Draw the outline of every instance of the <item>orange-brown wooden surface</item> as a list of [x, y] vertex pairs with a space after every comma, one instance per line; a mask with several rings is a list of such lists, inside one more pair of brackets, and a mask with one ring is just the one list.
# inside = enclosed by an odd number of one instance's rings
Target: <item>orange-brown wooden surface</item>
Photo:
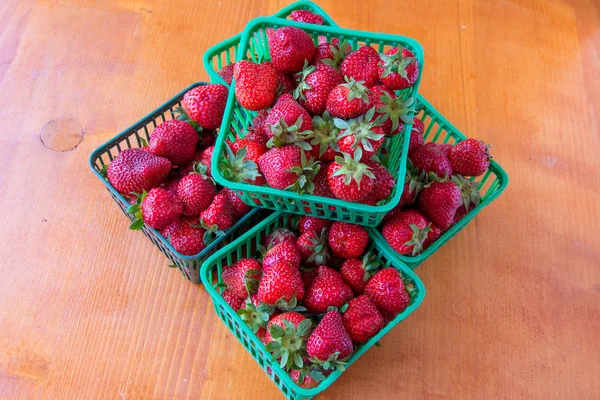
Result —
[[[128, 231], [128, 222], [86, 165], [91, 151], [194, 81], [209, 79], [201, 62], [203, 52], [211, 45], [241, 31], [251, 18], [276, 12], [289, 1], [0, 0], [0, 399], [186, 399], [280, 399], [279, 391], [216, 316], [206, 292], [166, 266], [167, 260], [141, 233]], [[384, 347], [371, 349], [320, 397], [324, 399], [599, 399], [600, 395], [600, 4], [595, 0], [405, 1], [322, 0], [319, 4], [343, 27], [408, 35], [422, 42], [426, 56], [422, 93], [465, 134], [493, 143], [493, 153], [512, 179], [506, 192], [458, 235], [417, 270], [429, 290], [422, 306], [381, 341]]]

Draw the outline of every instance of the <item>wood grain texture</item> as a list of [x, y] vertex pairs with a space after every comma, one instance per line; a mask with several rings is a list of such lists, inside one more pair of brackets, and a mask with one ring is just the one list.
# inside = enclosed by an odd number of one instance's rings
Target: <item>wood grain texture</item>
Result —
[[[202, 53], [212, 44], [238, 33], [251, 18], [276, 12], [289, 1], [37, 0], [4, 0], [0, 2], [0, 213], [0, 399], [186, 399], [281, 399], [280, 393], [219, 320], [204, 289], [185, 281], [141, 233], [128, 231], [126, 220], [86, 165], [91, 151], [193, 81], [208, 80], [201, 61]], [[416, 2], [325, 0], [318, 2], [342, 27], [404, 34], [422, 42], [426, 56], [422, 93], [465, 134], [493, 143], [493, 153], [512, 179], [506, 192], [418, 270], [429, 292], [421, 308], [384, 338], [381, 349], [372, 349], [321, 396], [325, 399], [393, 398], [428, 399], [596, 399], [600, 397], [600, 134], [600, 4], [593, 0], [420, 1]]]

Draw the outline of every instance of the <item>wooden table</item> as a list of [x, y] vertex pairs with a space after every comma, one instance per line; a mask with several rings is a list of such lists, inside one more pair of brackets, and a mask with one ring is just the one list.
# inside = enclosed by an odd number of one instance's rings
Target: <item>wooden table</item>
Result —
[[[208, 78], [201, 61], [202, 53], [212, 44], [238, 33], [252, 17], [274, 13], [289, 1], [275, 1], [27, 0], [0, 1], [0, 244], [0, 398], [113, 399], [167, 398], [238, 399], [280, 399], [278, 390], [217, 318], [206, 292], [166, 266], [166, 258], [140, 233], [127, 230], [128, 222], [87, 167], [87, 160], [92, 150], [192, 82]], [[466, 134], [492, 143], [494, 157], [505, 167], [512, 180], [507, 191], [462, 232], [417, 270], [429, 290], [423, 306], [382, 340], [383, 349], [373, 348], [324, 394], [322, 399], [439, 399], [600, 399], [600, 126], [600, 6], [594, 0], [424, 1], [403, 2], [324, 0], [319, 3], [342, 27], [406, 34], [422, 42], [427, 64], [421, 92]]]

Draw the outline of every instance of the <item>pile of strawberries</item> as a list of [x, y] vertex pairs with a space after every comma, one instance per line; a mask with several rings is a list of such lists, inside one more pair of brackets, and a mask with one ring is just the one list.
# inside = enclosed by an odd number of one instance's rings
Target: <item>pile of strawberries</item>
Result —
[[409, 279], [405, 281], [399, 271], [392, 267], [382, 268], [380, 260], [374, 253], [367, 251], [370, 236], [364, 227], [343, 222], [336, 222], [303, 215], [298, 222], [297, 231], [279, 227], [264, 238], [263, 247], [256, 258], [245, 258], [223, 268], [222, 275], [223, 297], [265, 345], [267, 350], [301, 387], [310, 388], [317, 386], [324, 377], [337, 368], [344, 368], [345, 361], [352, 355], [356, 347], [372, 338], [390, 321], [410, 304], [413, 287]]
[[189, 256], [199, 254], [215, 236], [225, 235], [224, 231], [232, 227], [239, 219], [250, 211], [251, 207], [242, 202], [234, 192], [227, 188], [218, 188], [212, 178], [210, 168], [216, 133], [221, 124], [228, 94], [227, 86], [216, 84], [194, 87], [184, 95], [177, 119], [168, 120], [157, 126], [151, 134], [149, 143], [142, 143], [143, 147], [124, 150], [111, 162], [106, 171], [107, 178], [114, 188], [133, 203], [126, 211], [135, 216], [131, 229], [140, 229], [144, 224], [158, 230], [183, 255]]
[[474, 207], [479, 204], [481, 197], [478, 189], [479, 183], [465, 177], [476, 177], [485, 173], [489, 168], [491, 158], [487, 147], [483, 142], [472, 139], [467, 139], [454, 145], [432, 143], [423, 144], [422, 126], [414, 125], [411, 137], [407, 173], [400, 203], [386, 215], [381, 227], [383, 236], [394, 250], [403, 255], [415, 255], [421, 252], [459, 221]]
[[[284, 26], [267, 31], [271, 61], [259, 63], [243, 60], [225, 67], [219, 73], [229, 84], [234, 79], [235, 96], [240, 106], [257, 113], [251, 125], [233, 141], [228, 140], [225, 153], [219, 165], [221, 172], [227, 180], [267, 186], [273, 188], [373, 205], [385, 202], [396, 183], [394, 178], [377, 157], [386, 140], [404, 131], [404, 124], [413, 123], [413, 98], [403, 101], [394, 91], [410, 88], [419, 76], [418, 62], [412, 53], [405, 48], [395, 47], [381, 55], [371, 46], [363, 46], [353, 52], [347, 42], [340, 42], [337, 38], [328, 43], [325, 37], [319, 38], [320, 43], [317, 47], [308, 33], [298, 27]], [[307, 11], [290, 15], [296, 21], [322, 24], [323, 19]]]

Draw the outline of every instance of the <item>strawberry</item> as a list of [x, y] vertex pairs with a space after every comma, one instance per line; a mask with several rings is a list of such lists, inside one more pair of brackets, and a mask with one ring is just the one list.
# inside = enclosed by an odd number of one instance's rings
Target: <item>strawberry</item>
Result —
[[431, 172], [441, 178], [452, 175], [452, 165], [445, 154], [443, 149], [437, 143], [430, 142], [416, 149], [412, 154], [410, 159], [415, 167], [418, 169], [426, 171], [427, 173]]
[[330, 198], [335, 198], [329, 187], [328, 180], [328, 169], [330, 164], [323, 164], [321, 168], [314, 178], [314, 188], [313, 195], [318, 196]]
[[322, 265], [317, 268], [317, 274], [312, 283], [306, 290], [304, 305], [309, 312], [317, 314], [326, 312], [330, 306], [341, 308], [346, 302], [352, 298], [353, 294], [352, 290], [344, 281], [340, 273], [328, 267]]
[[434, 181], [424, 187], [418, 196], [418, 202], [419, 210], [425, 214], [433, 223], [443, 230], [449, 228], [453, 222], [457, 210], [463, 202], [461, 190], [455, 182], [451, 181]]
[[338, 71], [346, 56], [351, 52], [351, 48], [347, 41], [343, 41], [340, 45], [338, 38], [334, 38], [331, 43], [326, 42], [318, 44], [315, 55], [312, 61], [312, 65], [317, 65], [320, 63], [324, 63], [333, 67]]
[[311, 287], [312, 283], [317, 275], [317, 268], [311, 268], [313, 269], [304, 270], [306, 269], [301, 269], [301, 277], [304, 283], [305, 287], [306, 288]]
[[310, 35], [298, 27], [284, 26], [275, 30], [269, 37], [269, 49], [272, 63], [277, 70], [289, 73], [295, 73], [301, 71], [305, 62], [310, 62], [316, 52], [316, 48]]
[[204, 129], [216, 129], [220, 127], [226, 105], [228, 94], [228, 88], [221, 84], [209, 84], [198, 86], [192, 89], [185, 94], [182, 101], [182, 106], [189, 117]]
[[329, 250], [327, 244], [327, 231], [324, 227], [322, 231], [318, 232], [310, 230], [310, 231], [303, 233], [298, 237], [297, 244], [303, 262], [308, 265], [313, 266], [325, 265], [329, 258]]
[[387, 93], [385, 93], [380, 99], [382, 105], [377, 108], [377, 115], [382, 116], [386, 133], [388, 136], [392, 136], [401, 132], [404, 130], [404, 124], [409, 124], [413, 123], [414, 115], [414, 98], [410, 97], [406, 100], [396, 97], [392, 97]]
[[419, 118], [418, 117], [414, 117], [413, 119], [413, 123], [412, 130], [418, 132], [420, 136], [423, 136], [424, 135], [424, 131], [425, 129], [423, 121]]
[[160, 229], [160, 234], [170, 242], [170, 237], [172, 233], [178, 225], [182, 223], [182, 219], [178, 219], [173, 222], [161, 230]]
[[301, 194], [306, 193], [313, 193], [314, 189], [313, 178], [319, 172], [320, 164], [313, 159], [308, 160], [304, 151], [298, 147], [293, 145], [284, 145], [286, 146], [274, 148], [268, 151], [259, 158], [258, 165], [266, 180], [269, 186], [278, 189], [286, 189], [294, 191]]
[[337, 255], [348, 259], [360, 257], [365, 250], [369, 240], [369, 236], [367, 230], [361, 226], [344, 222], [336, 221], [332, 225], [329, 231], [328, 241], [331, 251]]
[[126, 212], [136, 216], [130, 228], [133, 229], [140, 229], [144, 223], [155, 229], [162, 229], [166, 227], [177, 220], [182, 213], [183, 208], [183, 204], [178, 196], [162, 188], [153, 188], [147, 193], [144, 191], [140, 197], [141, 204], [135, 204], [129, 207]]
[[377, 109], [384, 106], [383, 98], [388, 97], [392, 99], [396, 99], [396, 95], [395, 92], [389, 89], [383, 85], [379, 84], [370, 88], [369, 101], [369, 108], [375, 107]]
[[300, 267], [301, 261], [301, 254], [295, 241], [286, 240], [273, 246], [268, 250], [266, 252], [263, 259], [263, 267], [266, 272], [268, 270], [275, 264], [284, 262], [297, 269]]
[[184, 165], [192, 161], [196, 153], [196, 145], [198, 141], [198, 135], [195, 129], [188, 123], [176, 119], [163, 122], [152, 132], [148, 146], [148, 151], [155, 155], [166, 158], [174, 165]]
[[361, 82], [346, 78], [346, 83], [340, 84], [333, 88], [328, 95], [326, 103], [326, 109], [332, 116], [340, 118], [355, 118], [367, 111], [369, 103], [369, 89]]
[[216, 194], [216, 188], [213, 181], [205, 175], [201, 164], [195, 164], [196, 171], [185, 176], [181, 179], [177, 188], [177, 193], [179, 197], [183, 202], [183, 214], [187, 216], [197, 216], [211, 204]]
[[336, 156], [335, 161], [329, 165], [327, 178], [329, 187], [334, 196], [340, 199], [351, 202], [356, 202], [366, 198], [371, 191], [374, 184], [375, 177], [370, 167], [360, 161], [362, 157], [362, 150], [359, 146], [354, 153], [354, 159], [347, 154], [342, 157]]
[[[436, 144], [438, 151], [439, 151], [447, 157], [449, 157], [451, 151], [453, 147], [451, 144], [445, 143], [440, 144], [436, 143]], [[427, 145], [431, 146], [433, 145], [428, 143]]]
[[319, 381], [311, 376], [310, 373], [303, 375], [301, 371], [296, 369], [294, 369], [290, 372], [290, 376], [292, 379], [299, 387], [307, 389], [315, 388], [319, 385]]
[[361, 295], [351, 300], [343, 314], [344, 327], [349, 334], [353, 342], [360, 343], [364, 343], [377, 334], [384, 327], [384, 319], [374, 303], [365, 295]]
[[[307, 111], [295, 100], [291, 94], [286, 93], [280, 96], [271, 110], [267, 115], [263, 125], [263, 131], [270, 139], [277, 135], [281, 136], [285, 136], [285, 134], [299, 134], [305, 131], [312, 129], [312, 119]], [[281, 144], [275, 145], [279, 147]], [[289, 129], [292, 127], [296, 129]]]
[[299, 99], [300, 103], [306, 110], [312, 114], [322, 114], [325, 110], [328, 96], [334, 87], [344, 83], [342, 76], [334, 67], [323, 63], [320, 63], [315, 66], [310, 66], [306, 64], [303, 69], [299, 78], [299, 82], [293, 94], [296, 99]]
[[107, 169], [107, 178], [111, 185], [121, 194], [128, 196], [132, 193], [140, 193], [145, 190], [147, 191], [161, 184], [167, 177], [171, 169], [172, 165], [168, 159], [157, 156], [147, 151], [136, 148], [124, 150], [111, 162]]
[[276, 228], [270, 233], [265, 237], [264, 243], [264, 247], [268, 249], [276, 245], [285, 241], [290, 241], [296, 244], [297, 238], [294, 232], [286, 228]]
[[413, 205], [415, 202], [418, 194], [424, 186], [426, 179], [426, 175], [424, 170], [420, 172], [416, 169], [414, 167], [411, 161], [407, 159], [407, 164], [405, 180], [402, 194], [401, 199], [399, 203], [400, 208], [407, 206]]
[[179, 171], [180, 175], [184, 176], [194, 171], [195, 168], [194, 165], [196, 162], [200, 162], [202, 164], [206, 167], [206, 174], [208, 177], [212, 177], [211, 170], [211, 165], [212, 157], [214, 150], [214, 146], [210, 146], [197, 153], [193, 161], [187, 165]]
[[[248, 127], [245, 132], [245, 136], [243, 138], [245, 139], [254, 141], [266, 147], [266, 145], [269, 139], [269, 137], [263, 132], [262, 128], [259, 130], [252, 127]], [[265, 116], [266, 118], [266, 113]]]
[[406, 290], [402, 277], [399, 271], [392, 267], [388, 267], [381, 270], [372, 277], [365, 288], [365, 293], [368, 297], [377, 307], [382, 314], [392, 316], [399, 314], [407, 308], [410, 302], [410, 298], [409, 294]]
[[280, 80], [280, 84], [277, 92], [284, 93], [291, 93], [297, 88], [297, 83], [293, 75], [282, 72], [276, 70], [276, 74], [277, 74]]
[[243, 202], [243, 200], [232, 190], [228, 188], [224, 188], [220, 191], [226, 195], [232, 207], [232, 211], [235, 217], [239, 219], [251, 211], [252, 207]]
[[333, 161], [339, 153], [339, 149], [337, 143], [338, 135], [340, 130], [335, 126], [334, 122], [329, 113], [325, 111], [322, 116], [316, 114], [313, 118], [313, 128], [312, 132], [307, 134], [307, 140], [312, 147], [311, 154], [323, 161]]
[[289, 16], [291, 20], [299, 22], [312, 24], [323, 25], [324, 20], [321, 16], [310, 11], [306, 10], [293, 10]]
[[200, 253], [206, 246], [204, 239], [205, 230], [197, 225], [197, 219], [193, 218], [184, 218], [175, 226], [170, 234], [170, 242], [177, 251], [183, 255], [190, 256]]
[[380, 125], [378, 121], [371, 122], [375, 112], [374, 106], [363, 115], [357, 118], [346, 121], [342, 119], [336, 118], [334, 120], [335, 126], [341, 130], [337, 143], [339, 150], [343, 153], [347, 153], [350, 157], [354, 157], [356, 149], [360, 148], [362, 157], [359, 161], [366, 161], [373, 157], [377, 152], [383, 143], [384, 138], [384, 134], [375, 128]]
[[272, 65], [266, 64], [258, 64], [248, 61], [243, 60], [236, 63], [234, 68], [235, 92], [236, 98], [240, 105], [249, 110], [257, 111], [271, 106], [275, 100], [276, 93], [280, 84], [280, 77], [276, 74]]
[[235, 61], [234, 63], [227, 65], [222, 68], [217, 72], [225, 82], [229, 85], [231, 85], [233, 78], [233, 73], [235, 65]]
[[198, 147], [202, 149], [206, 148], [210, 146], [214, 146], [214, 145], [216, 141], [216, 136], [217, 134], [215, 130], [203, 130], [200, 134], [199, 136]]
[[262, 274], [262, 266], [259, 261], [251, 258], [243, 258], [234, 264], [223, 268], [222, 275], [223, 283], [238, 297], [245, 299], [252, 293], [256, 291], [260, 279]]
[[311, 216], [301, 216], [299, 222], [299, 230], [301, 234], [307, 233], [311, 231], [318, 233], [322, 232], [323, 229], [329, 229], [334, 221], [315, 217]]
[[311, 320], [296, 312], [285, 312], [271, 319], [267, 326], [267, 331], [264, 341], [266, 350], [272, 354], [273, 358], [280, 361], [280, 366], [285, 369], [296, 368], [302, 368], [304, 365], [304, 359], [307, 355], [305, 348], [306, 341], [310, 332], [311, 324]]
[[244, 303], [244, 298], [242, 297], [238, 297], [231, 289], [227, 289], [221, 293], [222, 298], [232, 307], [234, 311], [238, 311], [243, 307]]
[[242, 138], [244, 139], [239, 139], [233, 142], [230, 146], [235, 155], [241, 148], [246, 148], [246, 154], [245, 159], [250, 160], [257, 164], [259, 157], [263, 154], [268, 150], [265, 145], [246, 138]]
[[287, 262], [282, 261], [273, 264], [267, 269], [263, 263], [264, 274], [259, 283], [257, 297], [259, 301], [268, 305], [275, 306], [280, 300], [283, 302], [292, 302], [294, 298], [300, 302], [304, 297], [305, 288], [300, 273], [299, 269]]
[[[220, 236], [222, 235], [220, 231], [223, 231], [232, 227], [236, 221], [234, 215], [231, 205], [226, 194], [219, 191], [214, 197], [210, 205], [200, 213], [200, 223], [206, 230], [208, 234], [214, 233]], [[207, 236], [208, 239], [211, 236]]]
[[352, 341], [349, 335], [345, 330], [342, 317], [338, 311], [331, 311], [326, 313], [308, 339], [306, 343], [306, 349], [313, 362], [322, 363], [325, 369], [332, 369], [351, 356], [354, 351]]
[[394, 250], [400, 254], [413, 256], [421, 252], [424, 248], [424, 243], [432, 230], [429, 225], [429, 221], [419, 212], [415, 210], [410, 210], [397, 213], [394, 217], [386, 222], [382, 229], [382, 233], [387, 242]]
[[402, 47], [400, 52], [397, 46], [387, 51], [381, 58], [378, 68], [379, 78], [384, 85], [393, 90], [398, 90], [407, 88], [413, 85], [417, 80], [419, 73], [419, 68], [417, 60], [412, 52]]
[[365, 164], [370, 167], [372, 172], [375, 177], [376, 184], [374, 184], [373, 188], [368, 197], [372, 199], [377, 202], [386, 198], [390, 195], [396, 183], [395, 179], [393, 177], [389, 171], [383, 166], [377, 162], [371, 161], [366, 161]]
[[364, 255], [362, 259], [357, 258], [345, 260], [340, 270], [340, 273], [346, 284], [350, 286], [354, 292], [354, 293], [358, 295], [363, 293], [367, 283], [372, 275], [374, 274], [381, 265], [380, 261], [376, 257], [373, 253], [369, 252]]
[[[432, 224], [429, 225], [429, 226], [431, 230], [427, 235], [427, 236], [423, 244], [423, 249], [426, 249], [441, 236], [442, 233], [440, 228]], [[454, 224], [456, 223], [456, 219], [453, 223]], [[456, 215], [458, 215], [458, 210]], [[465, 206], [460, 206], [463, 207]]]
[[172, 178], [170, 179], [166, 182], [160, 185], [160, 187], [164, 189], [168, 192], [173, 194], [176, 196], [178, 196], [177, 192], [177, 188], [181, 178], [177, 177], [176, 178]]
[[378, 64], [380, 60], [379, 55], [375, 49], [369, 46], [363, 46], [351, 53], [345, 58], [341, 65], [340, 70], [343, 75], [354, 80], [363, 82], [365, 86], [370, 87], [374, 86], [379, 82]]
[[415, 118], [413, 124], [410, 134], [410, 140], [408, 152], [409, 157], [411, 157], [417, 149], [424, 145], [424, 138], [422, 134], [423, 124], [421, 120]]
[[489, 148], [481, 141], [473, 139], [467, 139], [456, 144], [449, 152], [449, 159], [452, 165], [454, 173], [466, 176], [478, 176], [484, 174], [489, 168], [490, 162], [490, 158]]
[[[256, 162], [247, 157], [249, 151], [251, 152], [250, 156], [256, 158], [265, 147], [255, 142], [249, 148], [243, 147], [234, 152], [229, 145], [225, 144], [225, 155], [219, 162], [219, 167], [224, 178], [230, 181], [237, 182], [247, 182], [256, 185], [263, 185], [267, 182], [260, 173]], [[246, 143], [250, 142], [248, 139]]]

